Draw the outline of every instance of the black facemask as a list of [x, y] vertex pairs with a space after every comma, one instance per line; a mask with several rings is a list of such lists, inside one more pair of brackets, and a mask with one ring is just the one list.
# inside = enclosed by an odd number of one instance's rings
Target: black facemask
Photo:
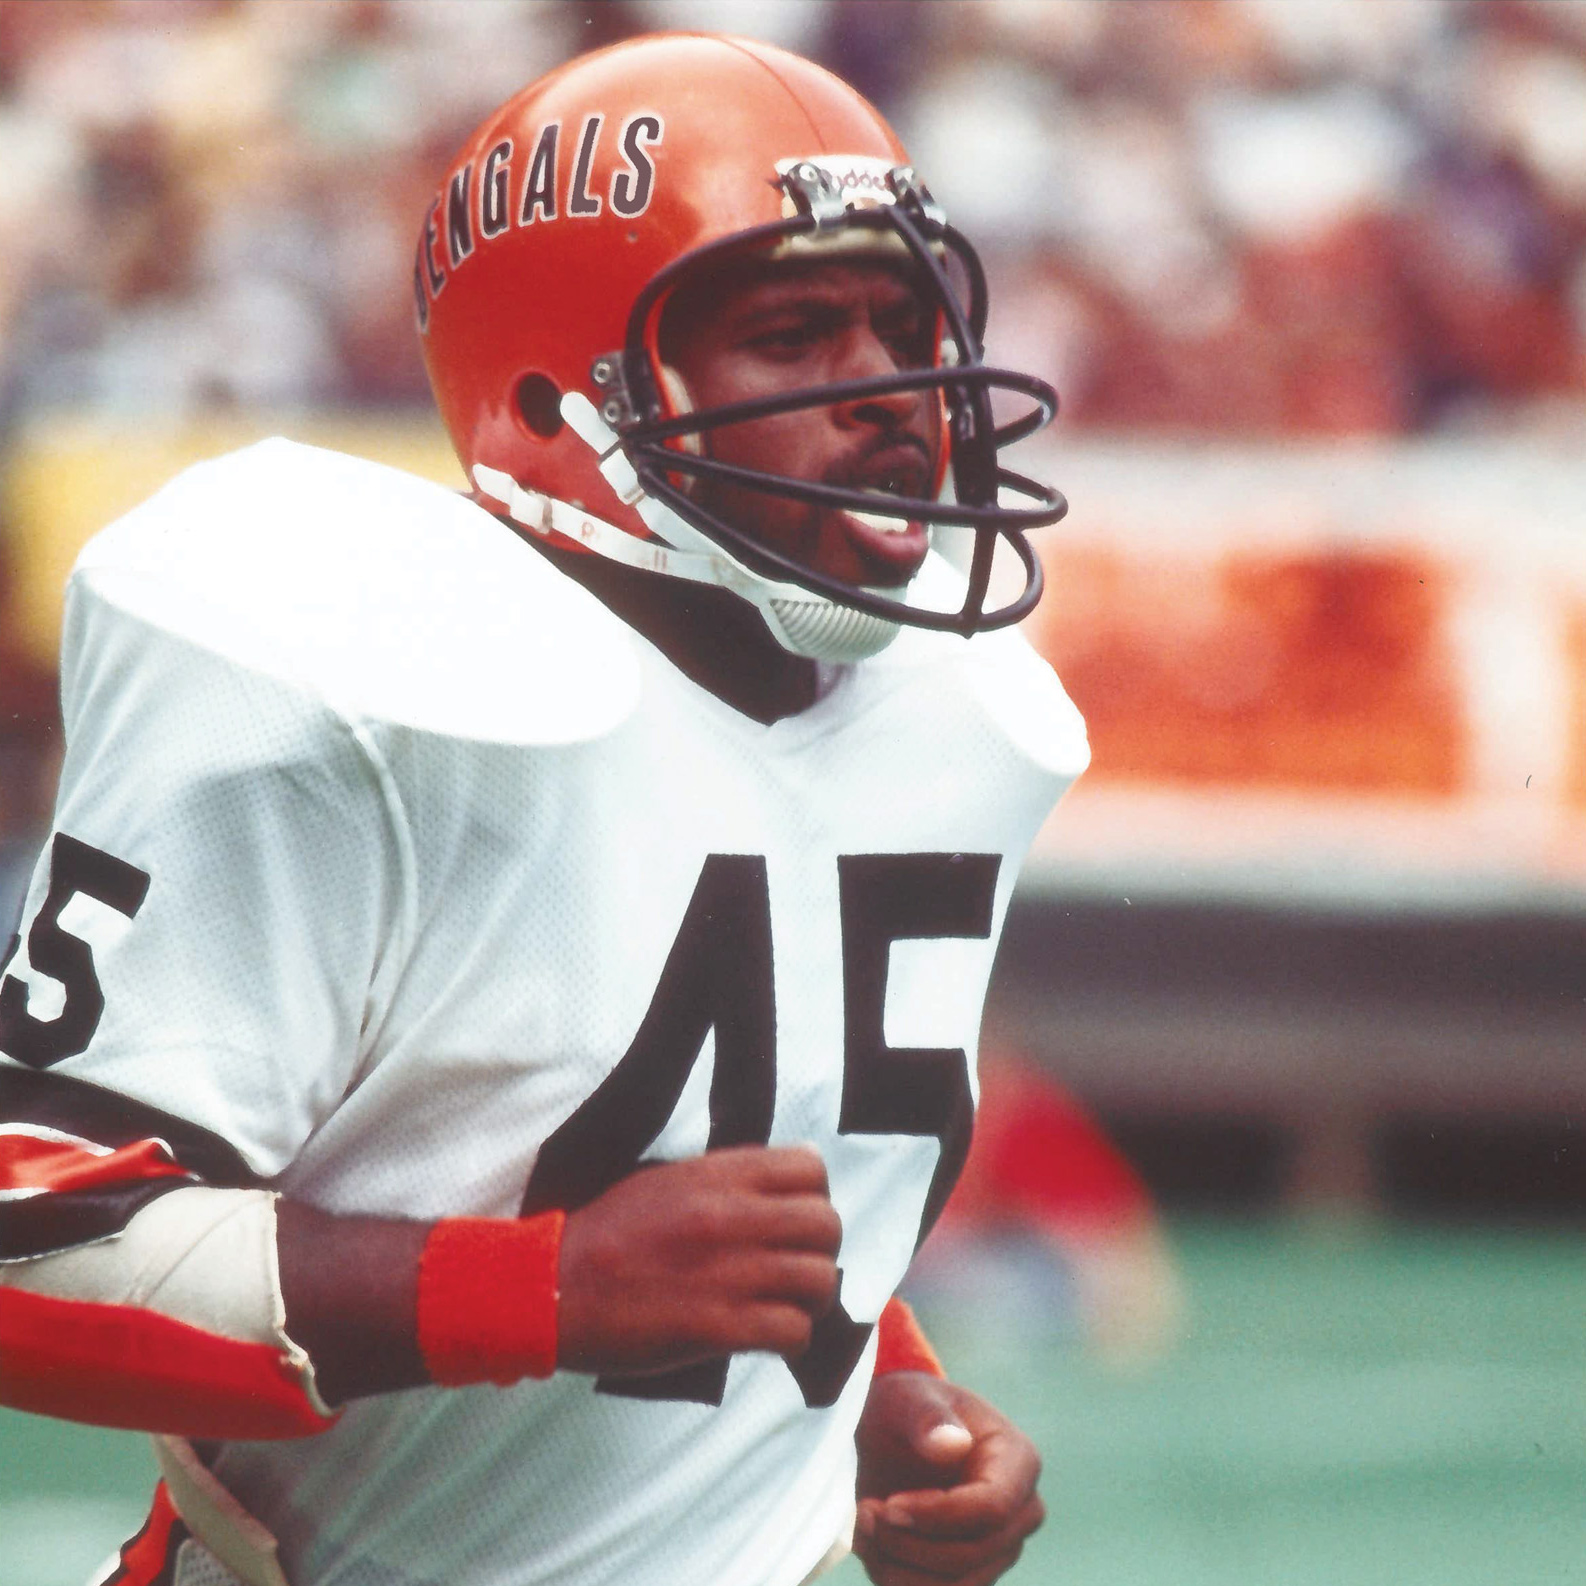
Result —
[[[753, 571], [891, 622], [969, 635], [1018, 622], [1036, 606], [1043, 586], [1040, 564], [1025, 532], [1060, 520], [1068, 506], [1060, 492], [1001, 466], [999, 452], [1051, 422], [1059, 402], [1052, 386], [1033, 376], [984, 364], [982, 342], [988, 305], [983, 268], [968, 241], [950, 225], [907, 167], [894, 168], [889, 177], [894, 203], [849, 209], [830, 176], [811, 163], [793, 167], [781, 180], [800, 213], [696, 250], [656, 275], [634, 301], [623, 349], [596, 360], [591, 376], [602, 393], [601, 417], [612, 427], [643, 488]], [[667, 418], [653, 374], [651, 348], [656, 311], [684, 278], [719, 262], [798, 237], [828, 238], [861, 230], [890, 233], [903, 244], [930, 309], [939, 314], [956, 362], [843, 382], [833, 382]], [[963, 605], [955, 611], [932, 611], [823, 574], [761, 543], [753, 534], [723, 519], [674, 482], [675, 476], [718, 480], [793, 501], [860, 513], [877, 512], [877, 496], [861, 489], [778, 476], [674, 449], [666, 442], [769, 416], [917, 390], [940, 392], [946, 404], [955, 501], [888, 496], [885, 514], [932, 526], [968, 526], [975, 539]], [[1024, 569], [1024, 586], [1016, 598], [988, 612], [985, 603], [997, 540], [1007, 540]], [[992, 414], [991, 392], [1011, 392], [1032, 402], [1031, 410], [999, 427]], [[967, 285], [967, 304], [943, 265], [948, 257], [958, 262]], [[1019, 509], [999, 504], [1002, 489], [1036, 503]]]

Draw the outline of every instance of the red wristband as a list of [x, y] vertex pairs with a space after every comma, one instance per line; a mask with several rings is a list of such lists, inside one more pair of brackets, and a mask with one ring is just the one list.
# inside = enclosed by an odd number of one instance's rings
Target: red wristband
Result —
[[906, 1303], [895, 1297], [888, 1301], [878, 1321], [879, 1340], [874, 1375], [879, 1376], [901, 1370], [920, 1371], [944, 1379], [946, 1374], [929, 1341]]
[[553, 1210], [527, 1219], [461, 1217], [439, 1220], [427, 1238], [420, 1260], [417, 1307], [417, 1342], [432, 1380], [440, 1386], [457, 1387], [489, 1381], [505, 1387], [525, 1377], [549, 1377], [556, 1367], [559, 1256], [565, 1213]]

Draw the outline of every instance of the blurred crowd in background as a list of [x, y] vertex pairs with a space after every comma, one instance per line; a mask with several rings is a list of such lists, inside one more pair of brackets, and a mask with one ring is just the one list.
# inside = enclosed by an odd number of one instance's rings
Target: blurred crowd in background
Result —
[[[1282, 530], [1297, 494], [1337, 492], [1339, 478], [1291, 474], [1293, 443], [1375, 438], [1379, 473], [1286, 553], [1253, 538], [1253, 561], [1178, 561], [1111, 543], [1136, 496], [1096, 475], [1082, 482], [1093, 541], [1068, 550], [1037, 630], [1090, 717], [1099, 778], [1125, 770], [1155, 786], [1207, 784], [1200, 821], [1234, 781], [1237, 837], [1289, 829], [1245, 819], [1251, 785], [1428, 801], [1492, 792], [1470, 743], [1492, 739], [1503, 785], [1532, 786], [1540, 711], [1578, 751], [1569, 819], [1586, 810], [1586, 606], [1541, 610], [1558, 580], [1448, 574], [1435, 556], [1452, 518], [1437, 490], [1407, 490], [1406, 523], [1425, 538], [1341, 551], [1336, 530], [1412, 451], [1480, 517], [1478, 540], [1548, 541], [1579, 514], [1541, 486], [1519, 502], [1533, 466], [1490, 467], [1509, 439], [1586, 441], [1586, 0], [0, 0], [0, 681], [0, 954], [47, 817], [59, 750], [53, 670], [6, 633], [6, 473], [28, 435], [65, 419], [172, 429], [215, 414], [423, 413], [430, 404], [413, 325], [410, 280], [416, 231], [450, 156], [487, 110], [568, 56], [643, 31], [694, 27], [751, 33], [827, 63], [891, 118], [932, 190], [985, 255], [993, 291], [988, 357], [1048, 377], [1063, 394], [1062, 437], [1126, 438], [1131, 478], [1156, 444], [1149, 512], [1178, 532], [1187, 510]], [[1115, 1244], [1091, 1238], [1095, 1221], [1046, 1220], [1049, 1240], [1111, 1250], [1088, 1280], [1098, 1315], [1150, 1276], [1157, 1332], [1170, 1333], [1174, 1301], [1128, 1172], [1098, 1151], [1089, 1189], [1021, 1177], [1032, 1156], [1017, 1140], [987, 1168], [1003, 1202], [1087, 1208], [1100, 1184]], [[1169, 997], [1157, 1025], [1128, 1045], [1100, 1018], [1095, 1073], [1178, 1039], [1185, 1009]], [[1184, 438], [1258, 454], [1231, 483], [1185, 472]], [[1294, 1012], [1296, 1067], [1317, 1066], [1309, 1031], [1337, 1022], [1327, 999]], [[1276, 1036], [1256, 1020], [1248, 1072], [1262, 1077]], [[1498, 614], [1457, 604], [1487, 584], [1514, 597]], [[1102, 979], [1110, 1019], [1143, 999]], [[1123, 804], [1113, 824], [1128, 846], [1148, 823]], [[1049, 1132], [1084, 1125], [1048, 1096]], [[1414, 851], [1420, 828], [1388, 826], [1394, 851]], [[1217, 1005], [1217, 1052], [1228, 1056], [1227, 1007]], [[1447, 459], [1480, 451], [1467, 478]], [[1557, 1043], [1575, 1071], [1573, 1026]]]
[[575, 51], [658, 27], [726, 27], [772, 39], [833, 65], [891, 116], [949, 213], [993, 256], [994, 341], [1059, 384], [1069, 426], [1271, 435], [1416, 432], [1453, 425], [1547, 423], [1586, 382], [1586, 5], [1567, 0], [745, 0], [9, 0], [0, 4], [0, 203], [9, 222], [0, 261], [0, 427], [47, 409], [173, 416], [222, 404], [417, 404], [426, 400], [406, 285], [415, 228], [440, 169], [483, 110]]
[[[26, 428], [62, 417], [179, 425], [201, 414], [428, 408], [408, 286], [417, 226], [449, 157], [486, 110], [562, 59], [638, 31], [699, 27], [754, 33], [826, 62], [868, 94], [894, 122], [940, 200], [986, 254], [993, 285], [990, 358], [1045, 375], [1064, 395], [1060, 433], [1248, 440], [1586, 432], [1586, 0], [395, 0], [0, 0], [0, 401], [0, 468]], [[0, 716], [52, 718], [54, 684], [0, 635]], [[0, 507], [0, 610], [4, 610], [5, 525]]]

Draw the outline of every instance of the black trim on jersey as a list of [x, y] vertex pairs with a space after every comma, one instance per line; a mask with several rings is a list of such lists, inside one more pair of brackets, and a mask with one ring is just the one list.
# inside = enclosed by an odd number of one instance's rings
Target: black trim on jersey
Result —
[[70, 1134], [116, 1149], [153, 1137], [169, 1145], [179, 1165], [211, 1186], [227, 1188], [257, 1188], [267, 1181], [251, 1169], [236, 1147], [214, 1132], [155, 1107], [100, 1086], [51, 1071], [39, 1071], [0, 1061], [0, 1122], [26, 1122]]
[[195, 1124], [102, 1087], [57, 1074], [0, 1062], [0, 1123], [24, 1123], [52, 1129], [116, 1149], [153, 1137], [167, 1144], [188, 1177], [170, 1176], [0, 1201], [0, 1261], [13, 1261], [53, 1253], [106, 1239], [120, 1232], [137, 1212], [162, 1194], [200, 1182], [223, 1188], [257, 1187], [264, 1183], [229, 1142]]
[[10, 1262], [56, 1253], [107, 1239], [121, 1232], [135, 1214], [152, 1201], [173, 1190], [191, 1186], [193, 1179], [168, 1177], [131, 1184], [60, 1193], [44, 1193], [18, 1201], [0, 1203], [0, 1262]]

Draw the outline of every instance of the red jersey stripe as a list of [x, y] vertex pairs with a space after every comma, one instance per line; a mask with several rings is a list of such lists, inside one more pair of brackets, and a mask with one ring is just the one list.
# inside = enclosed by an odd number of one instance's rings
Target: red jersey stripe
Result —
[[166, 1586], [173, 1576], [175, 1551], [189, 1534], [177, 1515], [165, 1484], [162, 1480], [156, 1488], [150, 1513], [142, 1529], [121, 1550], [119, 1571], [110, 1578], [106, 1586]]
[[32, 1130], [23, 1125], [0, 1129], [0, 1198], [20, 1198], [40, 1193], [63, 1193], [159, 1178], [189, 1177], [163, 1141], [147, 1138], [113, 1151], [51, 1130]]

